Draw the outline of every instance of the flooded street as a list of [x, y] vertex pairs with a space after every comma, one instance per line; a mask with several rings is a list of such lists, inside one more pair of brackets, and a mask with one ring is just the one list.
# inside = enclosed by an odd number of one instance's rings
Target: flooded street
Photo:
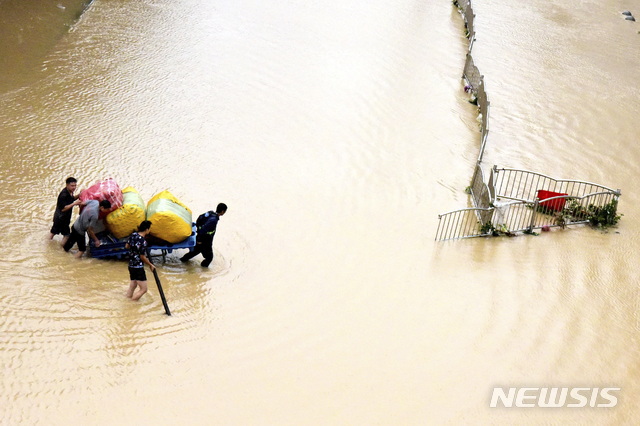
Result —
[[[476, 37], [472, 56], [485, 78], [491, 109], [490, 133], [483, 164], [532, 170], [558, 178], [586, 180], [621, 190], [619, 226], [608, 231], [578, 227], [531, 236], [434, 242], [438, 214], [470, 205], [466, 192], [480, 148], [479, 124], [461, 78], [468, 46], [462, 19], [450, 1], [288, 2], [157, 0], [82, 3], [68, 0], [51, 5], [0, 0], [3, 42], [0, 46], [0, 225], [3, 254], [0, 258], [0, 425], [465, 425], [633, 425], [640, 414], [640, 328], [638, 191], [640, 172], [637, 118], [640, 107], [640, 26], [620, 14], [637, 6], [627, 1], [590, 1], [578, 5], [538, 0], [521, 4], [482, 0], [474, 2]], [[165, 316], [155, 283], [137, 304], [124, 297], [130, 280], [125, 261], [75, 258], [47, 239], [57, 196], [69, 175], [77, 178], [79, 190], [108, 177], [137, 190], [145, 201], [166, 188], [197, 215], [223, 202], [229, 206], [214, 237], [214, 261], [209, 269], [178, 261], [184, 251], [173, 251], [157, 269], [173, 316]], [[488, 408], [494, 387], [620, 387], [614, 408]]]

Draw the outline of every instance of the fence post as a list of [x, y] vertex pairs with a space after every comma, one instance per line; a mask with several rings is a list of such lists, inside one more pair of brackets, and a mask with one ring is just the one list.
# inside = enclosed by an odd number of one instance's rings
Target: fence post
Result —
[[532, 215], [530, 223], [528, 230], [528, 232], [532, 232], [535, 222], [535, 218], [539, 203], [539, 198], [536, 197], [535, 201], [534, 202]]
[[494, 180], [494, 169], [491, 169], [489, 177], [489, 181], [487, 185], [489, 192], [490, 198], [490, 202], [492, 203], [496, 201], [495, 185]]

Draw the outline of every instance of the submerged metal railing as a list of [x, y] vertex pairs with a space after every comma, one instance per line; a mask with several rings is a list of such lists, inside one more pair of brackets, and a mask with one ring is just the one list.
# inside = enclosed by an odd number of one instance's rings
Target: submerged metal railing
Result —
[[563, 179], [556, 179], [543, 174], [524, 170], [505, 168], [497, 168], [495, 165], [492, 170], [495, 189], [496, 197], [503, 198], [531, 200], [537, 198], [537, 191], [541, 190], [565, 194], [572, 197], [582, 197], [588, 194], [599, 192], [603, 192], [614, 193], [620, 196], [620, 192], [598, 184], [583, 181]]
[[459, 8], [463, 16], [465, 22], [465, 26], [467, 31], [467, 35], [466, 35], [470, 42], [469, 47], [469, 51], [471, 50], [475, 39], [475, 32], [473, 23], [475, 16], [473, 9], [471, 5], [471, 0], [454, 0], [454, 4]]
[[497, 225], [501, 232], [529, 232], [547, 226], [564, 226], [588, 222], [596, 212], [615, 201], [615, 208], [621, 191], [596, 184], [577, 180], [555, 179], [540, 173], [522, 170], [492, 167], [487, 181], [481, 168], [489, 132], [489, 122], [490, 104], [485, 88], [484, 77], [474, 62], [471, 52], [475, 39], [474, 19], [475, 21], [471, 0], [453, 0], [464, 20], [469, 46], [462, 77], [466, 82], [465, 91], [473, 96], [471, 102], [477, 105], [480, 117], [480, 150], [469, 189], [470, 198], [474, 207], [451, 211], [438, 216], [439, 221], [436, 236], [437, 241], [451, 239], [476, 237], [494, 234]]
[[465, 67], [464, 65], [463, 75], [469, 87], [468, 89], [472, 90], [476, 94], [483, 80], [483, 76], [475, 65], [470, 51], [466, 56]]
[[438, 216], [439, 221], [436, 236], [436, 241], [476, 237], [488, 235], [488, 232], [482, 233], [482, 228], [479, 224], [479, 217], [486, 216], [491, 217], [494, 208], [485, 209], [471, 208], [466, 208], [445, 213]]
[[589, 223], [590, 219], [612, 202], [617, 203], [619, 196], [619, 192], [603, 191], [579, 196], [557, 196], [541, 200], [537, 198], [533, 200], [519, 200], [511, 199], [505, 202], [494, 202], [490, 208], [471, 208], [461, 209], [445, 213], [438, 216], [439, 222], [435, 240], [438, 241], [485, 236], [491, 235], [497, 229], [504, 233], [531, 232], [547, 227], [562, 227]]
[[492, 198], [487, 184], [485, 183], [484, 174], [480, 165], [476, 164], [474, 175], [472, 181], [470, 188], [470, 194], [473, 201], [474, 207], [479, 208], [487, 208], [491, 207]]
[[485, 88], [484, 78], [473, 62], [473, 57], [468, 52], [466, 59], [463, 77], [466, 83], [465, 90], [473, 95], [475, 99], [473, 103], [477, 104], [480, 116], [480, 129], [481, 135], [480, 139], [481, 143], [478, 159], [478, 163], [482, 163], [487, 138], [489, 131], [489, 117], [490, 103]]
[[543, 199], [545, 200], [535, 199], [534, 201], [514, 200], [504, 203], [496, 203], [491, 221], [494, 226], [501, 225], [503, 229], [513, 232], [528, 232], [545, 227], [564, 227], [570, 225], [585, 224], [601, 209], [613, 202], [618, 202], [619, 193], [604, 191], [584, 195], [579, 197], [575, 196], [559, 196]]

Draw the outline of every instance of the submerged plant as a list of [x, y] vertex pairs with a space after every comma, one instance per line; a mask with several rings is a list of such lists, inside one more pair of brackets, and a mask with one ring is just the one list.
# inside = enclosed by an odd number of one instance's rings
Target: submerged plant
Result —
[[555, 224], [563, 229], [565, 228], [567, 224], [571, 222], [571, 215], [568, 215], [564, 214], [564, 211], [560, 211], [554, 215], [554, 220]]
[[551, 215], [553, 216], [555, 225], [559, 226], [564, 229], [569, 224], [573, 222], [582, 222], [587, 221], [593, 227], [607, 227], [615, 225], [623, 215], [617, 213], [618, 200], [613, 200], [605, 205], [601, 206], [590, 204], [585, 208], [578, 199], [571, 199], [561, 211], [553, 212], [549, 208], [539, 207], [538, 212]]
[[492, 234], [493, 234], [494, 228], [491, 222], [489, 220], [488, 222], [480, 226], [480, 233], [483, 235], [491, 233]]
[[[567, 198], [567, 203], [559, 212], [545, 205], [538, 205], [536, 212], [547, 215], [552, 216], [554, 224], [564, 229], [567, 225], [577, 222], [587, 222], [594, 227], [607, 227], [615, 225], [623, 215], [617, 213], [617, 208], [618, 200], [613, 200], [602, 207], [594, 204], [590, 204], [586, 207], [582, 205], [579, 199], [573, 198]], [[527, 205], [527, 207], [533, 207], [533, 205]]]
[[616, 225], [622, 215], [617, 213], [617, 209], [618, 201], [614, 199], [609, 203], [601, 207], [590, 204], [587, 209], [588, 213], [588, 217], [587, 218], [592, 227], [601, 226], [606, 227]]
[[486, 235], [497, 236], [501, 235], [510, 236], [515, 236], [515, 234], [508, 229], [505, 224], [494, 225], [489, 221], [480, 227], [480, 231], [482, 235]]

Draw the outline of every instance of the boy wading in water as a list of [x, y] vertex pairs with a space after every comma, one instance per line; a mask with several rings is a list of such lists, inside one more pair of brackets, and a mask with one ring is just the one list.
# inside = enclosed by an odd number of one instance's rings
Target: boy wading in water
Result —
[[[127, 292], [127, 297], [135, 301], [139, 300], [147, 291], [147, 280], [144, 268], [144, 263], [150, 267], [151, 271], [155, 270], [155, 266], [147, 259], [146, 255], [147, 243], [144, 237], [149, 233], [151, 222], [145, 220], [140, 225], [137, 232], [134, 231], [129, 238], [125, 248], [129, 250], [129, 271], [131, 283]], [[134, 293], [137, 287], [139, 287], [138, 291]]]

